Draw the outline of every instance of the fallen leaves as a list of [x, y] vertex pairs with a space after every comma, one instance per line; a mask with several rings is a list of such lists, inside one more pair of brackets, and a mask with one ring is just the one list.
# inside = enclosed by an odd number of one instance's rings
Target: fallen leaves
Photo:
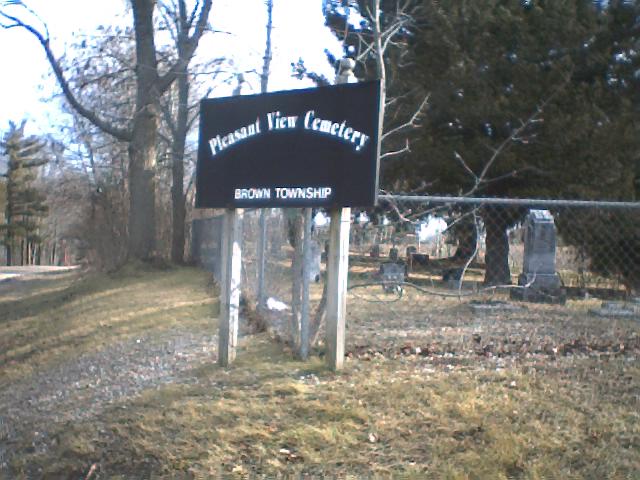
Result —
[[405, 344], [398, 346], [388, 345], [382, 348], [376, 348], [372, 345], [358, 345], [349, 350], [345, 355], [349, 358], [354, 358], [367, 361], [385, 359], [395, 359], [402, 356], [417, 356], [437, 358], [466, 357], [472, 352], [475, 357], [519, 357], [531, 355], [562, 356], [579, 355], [592, 356], [613, 355], [629, 353], [640, 353], [640, 336], [632, 332], [623, 338], [613, 339], [605, 339], [593, 337], [580, 337], [569, 339], [554, 339], [547, 337], [531, 340], [511, 337], [497, 338], [489, 338], [481, 343], [481, 337], [475, 333], [472, 337], [473, 345], [461, 344], [453, 347], [451, 343], [443, 343], [433, 342], [422, 346], [411, 344]]

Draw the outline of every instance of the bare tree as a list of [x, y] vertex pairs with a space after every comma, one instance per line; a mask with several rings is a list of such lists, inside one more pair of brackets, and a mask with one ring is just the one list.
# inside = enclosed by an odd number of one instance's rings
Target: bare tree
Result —
[[266, 38], [265, 45], [265, 51], [263, 59], [263, 65], [260, 77], [261, 85], [261, 93], [266, 93], [268, 90], [268, 84], [270, 73], [270, 66], [272, 58], [272, 39], [271, 41], [273, 25], [273, 0], [265, 0], [267, 12]]
[[[381, 81], [379, 132], [382, 149], [381, 160], [408, 152], [410, 148], [406, 133], [418, 126], [428, 104], [429, 94], [422, 95], [414, 110], [403, 117], [404, 112], [391, 113], [390, 108], [396, 106], [400, 99], [395, 97], [389, 97], [389, 91], [397, 75], [389, 75], [390, 64], [395, 64], [395, 69], [407, 66], [409, 51], [407, 40], [407, 33], [414, 25], [416, 17], [420, 15], [420, 4], [414, 0], [395, 0], [392, 7], [383, 13], [380, 0], [367, 0], [359, 2], [347, 2], [346, 11], [341, 31], [336, 32], [346, 44], [354, 42], [348, 38], [354, 36], [357, 40], [351, 47], [356, 50], [350, 53], [366, 76], [373, 76]], [[365, 19], [364, 27], [354, 31], [349, 22], [350, 9], [357, 9], [359, 14]], [[394, 149], [397, 144], [402, 145]]]
[[[189, 70], [189, 62], [183, 64], [178, 72], [174, 90], [161, 103], [163, 118], [170, 134], [168, 141], [170, 148], [171, 178], [171, 203], [172, 219], [171, 260], [176, 263], [184, 263], [186, 204], [186, 195], [184, 187], [185, 171], [185, 155], [187, 134], [192, 127], [197, 117], [191, 113], [193, 106], [190, 100], [192, 77]], [[189, 13], [184, 2], [180, 2], [175, 6], [175, 2], [160, 2], [159, 7], [163, 21], [163, 28], [169, 31], [176, 48], [177, 58], [184, 56], [190, 44], [190, 31], [191, 27]], [[206, 63], [204, 69], [213, 77], [217, 76], [217, 68], [223, 60], [218, 58]]]
[[[131, 0], [131, 5], [136, 51], [135, 81], [136, 85], [135, 108], [133, 116], [124, 122], [114, 122], [106, 120], [95, 110], [89, 108], [79, 100], [66, 78], [59, 59], [51, 48], [49, 32], [45, 24], [41, 28], [23, 19], [33, 13], [21, 0], [5, 0], [0, 8], [0, 16], [3, 28], [22, 28], [32, 34], [42, 47], [58, 82], [69, 104], [80, 114], [106, 133], [128, 144], [129, 165], [128, 172], [130, 202], [128, 226], [129, 230], [129, 256], [135, 258], [148, 258], [154, 255], [156, 246], [155, 219], [156, 165], [158, 128], [160, 116], [160, 98], [185, 69], [194, 54], [200, 40], [206, 29], [212, 0], [196, 1], [194, 8], [182, 17], [185, 21], [181, 28], [183, 32], [188, 32], [175, 61], [162, 72], [159, 66], [153, 17], [157, 6], [157, 0]], [[171, 5], [181, 11], [187, 12], [186, 0], [172, 0]]]

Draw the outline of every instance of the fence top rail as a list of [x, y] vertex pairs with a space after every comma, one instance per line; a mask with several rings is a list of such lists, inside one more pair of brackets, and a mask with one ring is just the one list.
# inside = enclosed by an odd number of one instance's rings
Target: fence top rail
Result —
[[383, 194], [378, 196], [379, 200], [424, 203], [457, 204], [469, 204], [476, 205], [480, 204], [491, 205], [519, 206], [540, 207], [550, 208], [557, 207], [587, 207], [591, 208], [595, 207], [611, 209], [640, 209], [640, 202], [591, 201], [587, 200], [551, 200], [520, 198], [494, 198], [472, 197], [436, 196], [401, 195], [387, 194]]

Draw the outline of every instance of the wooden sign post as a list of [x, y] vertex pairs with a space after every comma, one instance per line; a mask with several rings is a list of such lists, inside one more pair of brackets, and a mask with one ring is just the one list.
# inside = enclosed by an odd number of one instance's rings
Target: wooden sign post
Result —
[[326, 359], [330, 369], [339, 370], [343, 367], [345, 348], [346, 304], [348, 271], [350, 222], [351, 208], [337, 208], [331, 210], [330, 236], [327, 263], [327, 293], [326, 316]]
[[[196, 180], [196, 208], [226, 208], [222, 243], [219, 342], [219, 365], [226, 367], [232, 363], [236, 354], [240, 292], [242, 219], [244, 208], [323, 208], [331, 211], [331, 234], [328, 264], [327, 297], [327, 359], [332, 369], [341, 369], [344, 359], [346, 296], [351, 207], [370, 207], [376, 204], [378, 192], [379, 150], [379, 106], [381, 95], [380, 81], [357, 83], [352, 71], [356, 62], [344, 58], [336, 82], [345, 84], [285, 92], [278, 92], [201, 100], [200, 126]], [[309, 309], [307, 303], [304, 310], [302, 359], [307, 357]], [[311, 211], [307, 210], [306, 259], [309, 255]], [[261, 308], [266, 296], [264, 287], [265, 279], [261, 275], [258, 301]], [[266, 263], [263, 255], [258, 259], [261, 267]], [[266, 227], [262, 220], [261, 231]], [[264, 243], [259, 250], [264, 253]]]
[[[349, 242], [351, 214], [351, 208], [344, 207], [342, 208], [332, 208], [330, 212], [330, 231], [329, 248], [327, 262], [327, 293], [326, 316], [326, 360], [330, 368], [335, 371], [340, 370], [344, 364], [346, 323], [346, 303], [348, 276]], [[353, 83], [357, 81], [353, 73], [356, 61], [346, 58], [341, 60], [335, 83]]]
[[241, 282], [242, 242], [242, 231], [243, 209], [225, 209], [221, 250], [221, 270], [219, 332], [219, 353], [218, 362], [221, 367], [228, 367], [235, 359], [238, 335], [240, 290]]

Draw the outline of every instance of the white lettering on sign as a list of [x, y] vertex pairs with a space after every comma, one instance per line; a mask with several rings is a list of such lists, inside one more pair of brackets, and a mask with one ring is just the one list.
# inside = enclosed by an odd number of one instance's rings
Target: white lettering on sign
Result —
[[238, 188], [234, 189], [234, 200], [267, 200], [272, 198], [272, 190], [275, 190], [275, 198], [285, 200], [308, 199], [325, 199], [330, 198], [333, 191], [331, 187], [284, 187], [266, 188], [251, 187], [247, 188]]
[[217, 135], [208, 141], [213, 156], [232, 145], [233, 145], [261, 133], [259, 117], [256, 121], [248, 125], [242, 127], [230, 133], [223, 135]]
[[367, 143], [370, 139], [369, 136], [350, 127], [347, 127], [346, 121], [339, 122], [315, 117], [315, 111], [311, 110], [306, 113], [304, 119], [304, 128], [307, 130], [315, 131], [333, 136], [353, 144], [356, 151], [360, 151]]
[[332, 187], [276, 187], [275, 190], [276, 194], [276, 198], [281, 199], [326, 199], [330, 197], [332, 192]]
[[244, 188], [242, 189], [235, 189], [234, 196], [235, 200], [254, 199], [271, 199], [271, 188]]
[[346, 120], [338, 121], [316, 117], [315, 109], [305, 112], [303, 122], [299, 121], [300, 117], [296, 115], [285, 115], [279, 111], [270, 112], [266, 114], [266, 130], [261, 129], [261, 121], [260, 116], [253, 122], [224, 135], [218, 134], [208, 140], [212, 156], [215, 156], [227, 148], [253, 137], [269, 132], [274, 132], [290, 130], [302, 130], [312, 133], [316, 133], [330, 136], [351, 145], [356, 152], [360, 152], [371, 140], [370, 136], [349, 126]]
[[298, 116], [288, 116], [282, 117], [281, 112], [277, 111], [266, 114], [267, 116], [268, 126], [269, 130], [276, 130], [295, 129], [297, 125]]

